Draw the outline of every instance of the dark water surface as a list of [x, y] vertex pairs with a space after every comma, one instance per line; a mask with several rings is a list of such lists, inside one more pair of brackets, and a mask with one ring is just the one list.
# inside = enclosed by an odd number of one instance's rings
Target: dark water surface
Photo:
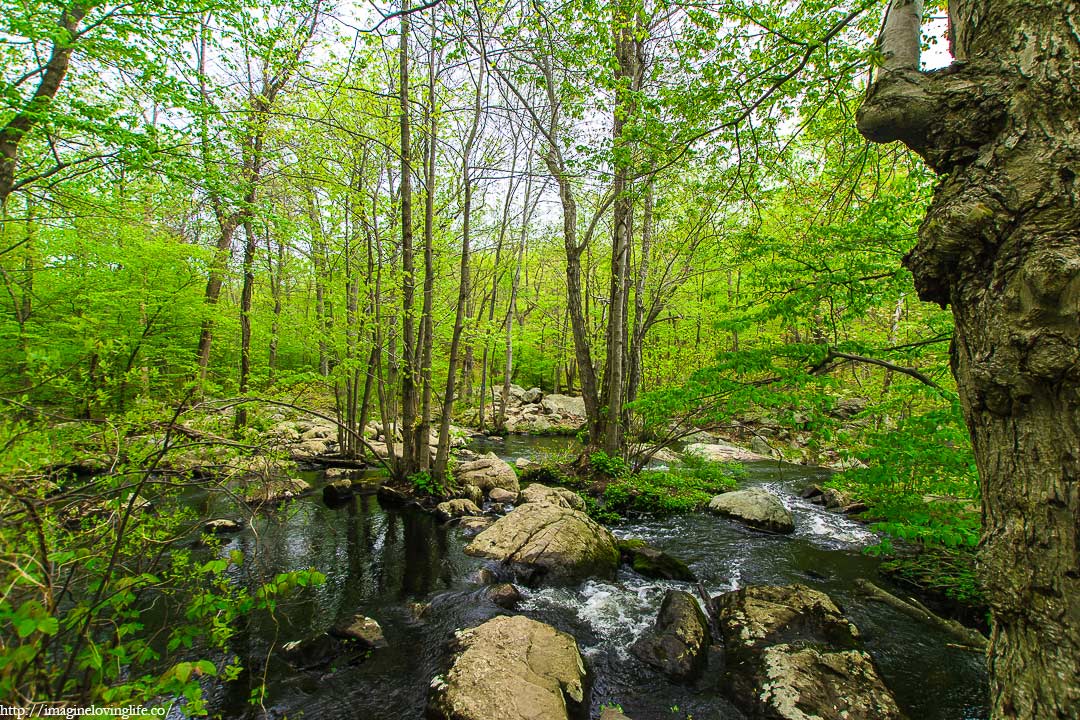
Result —
[[[326, 506], [317, 492], [257, 517], [254, 528], [228, 539], [225, 550], [241, 549], [246, 561], [236, 580], [251, 583], [284, 571], [314, 567], [327, 575], [326, 583], [280, 605], [274, 615], [254, 614], [248, 628], [231, 646], [249, 672], [248, 680], [211, 692], [211, 705], [228, 717], [399, 719], [422, 718], [430, 679], [449, 667], [447, 644], [455, 629], [473, 626], [504, 611], [487, 602], [475, 573], [485, 562], [464, 555], [461, 532], [419, 511], [382, 509], [373, 495], [362, 495], [334, 510]], [[791, 537], [764, 535], [713, 515], [697, 514], [630, 523], [612, 529], [619, 537], [639, 537], [687, 561], [712, 595], [750, 584], [803, 583], [828, 592], [859, 627], [885, 679], [912, 720], [955, 720], [986, 717], [983, 657], [946, 646], [950, 639], [884, 605], [864, 601], [852, 591], [855, 578], [876, 578], [877, 561], [860, 551], [876, 539], [863, 526], [794, 497], [800, 487], [825, 475], [821, 470], [773, 463], [748, 463], [744, 486], [761, 485], [777, 494], [795, 514], [797, 530]], [[670, 586], [695, 591], [685, 583], [649, 580], [623, 568], [614, 583], [589, 581], [578, 587], [528, 590], [518, 611], [574, 635], [593, 677], [591, 718], [598, 715], [603, 704], [619, 704], [634, 720], [734, 720], [743, 717], [719, 695], [709, 669], [694, 686], [676, 685], [637, 661], [626, 648], [653, 623], [664, 593]], [[379, 621], [390, 647], [321, 670], [296, 671], [283, 662], [278, 649], [286, 642], [308, 638], [360, 612]], [[572, 439], [516, 437], [486, 447], [511, 460], [518, 456], [551, 457], [567, 450]], [[262, 707], [248, 704], [248, 687], [257, 685], [265, 673], [269, 691]], [[412, 605], [430, 602], [430, 609], [419, 619]]]

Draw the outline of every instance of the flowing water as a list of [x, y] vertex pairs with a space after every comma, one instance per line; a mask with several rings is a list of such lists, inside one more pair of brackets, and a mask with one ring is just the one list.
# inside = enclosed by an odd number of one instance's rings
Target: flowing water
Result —
[[[230, 717], [398, 719], [422, 718], [430, 679], [448, 668], [450, 657], [447, 644], [455, 629], [473, 626], [504, 611], [487, 602], [475, 574], [485, 563], [462, 553], [466, 541], [457, 528], [445, 526], [420, 511], [382, 509], [373, 495], [362, 495], [332, 510], [315, 493], [258, 516], [253, 528], [228, 539], [225, 550], [242, 549], [246, 557], [238, 582], [311, 566], [327, 574], [326, 583], [280, 605], [274, 615], [257, 614], [231, 647], [248, 669], [247, 681], [212, 690], [211, 705]], [[853, 592], [854, 579], [876, 577], [877, 561], [861, 551], [876, 540], [862, 525], [796, 498], [799, 488], [825, 476], [822, 470], [765, 462], [747, 464], [743, 486], [760, 485], [777, 494], [795, 515], [797, 531], [791, 536], [765, 535], [707, 513], [631, 522], [612, 528], [619, 537], [638, 537], [686, 561], [713, 595], [750, 584], [803, 583], [829, 593], [861, 629], [868, 649], [908, 716], [920, 720], [955, 720], [986, 717], [983, 663], [980, 655], [947, 646], [950, 639], [886, 606], [866, 601]], [[591, 718], [606, 704], [618, 704], [635, 720], [735, 720], [743, 716], [723, 699], [709, 670], [693, 685], [677, 685], [640, 663], [626, 648], [652, 625], [665, 591], [673, 586], [694, 592], [686, 583], [645, 579], [624, 568], [614, 583], [591, 581], [577, 587], [524, 590], [525, 599], [517, 611], [574, 635], [592, 674]], [[363, 657], [340, 657], [329, 667], [301, 672], [286, 665], [277, 649], [286, 642], [308, 638], [360, 612], [378, 620], [390, 646]], [[572, 440], [517, 436], [492, 446], [502, 457], [551, 457], [567, 450]], [[248, 691], [265, 677], [269, 691], [262, 707], [248, 704]], [[430, 603], [427, 612], [417, 613], [417, 603]]]

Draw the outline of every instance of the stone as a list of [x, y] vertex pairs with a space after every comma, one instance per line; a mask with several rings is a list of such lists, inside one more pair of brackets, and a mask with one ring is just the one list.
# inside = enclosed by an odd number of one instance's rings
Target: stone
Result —
[[468, 499], [462, 499], [461, 498], [439, 503], [436, 508], [436, 513], [441, 519], [445, 520], [467, 516], [480, 516], [484, 512], [474, 503]]
[[520, 496], [518, 492], [496, 487], [491, 489], [488, 494], [488, 498], [494, 503], [514, 505]]
[[329, 442], [323, 439], [310, 439], [293, 446], [290, 449], [293, 458], [300, 460], [307, 460], [319, 457], [328, 454], [329, 450]]
[[759, 488], [750, 489], [725, 493], [714, 497], [709, 503], [708, 508], [715, 513], [736, 519], [753, 528], [776, 533], [791, 533], [794, 529], [794, 520], [792, 515], [776, 497], [767, 491]]
[[773, 457], [777, 454], [765, 439], [756, 435], [751, 438], [750, 445], [750, 449], [752, 452], [765, 457]]
[[898, 720], [902, 717], [893, 697], [881, 680], [870, 656], [860, 648], [860, 633], [826, 594], [799, 584], [783, 586], [751, 586], [713, 598], [712, 603], [725, 648], [724, 686], [733, 701], [750, 716], [782, 720], [805, 720], [810, 717], [825, 720]]
[[248, 503], [252, 504], [273, 503], [278, 502], [296, 497], [310, 490], [310, 485], [304, 480], [297, 478], [275, 478], [265, 482], [256, 482], [247, 487], [243, 494], [243, 499]]
[[613, 579], [617, 571], [619, 556], [614, 535], [583, 513], [563, 506], [549, 503], [526, 503], [501, 518], [475, 538], [465, 549], [466, 554], [492, 559], [504, 563], [527, 582], [543, 580], [559, 583], [574, 583], [588, 578]]
[[241, 526], [238, 522], [228, 519], [214, 519], [206, 521], [203, 525], [204, 532], [208, 532], [214, 534], [229, 533], [241, 531]]
[[329, 631], [332, 636], [356, 642], [367, 648], [379, 648], [388, 646], [381, 627], [378, 622], [371, 618], [361, 614], [357, 614], [350, 621], [337, 625]]
[[813, 501], [816, 498], [822, 496], [822, 491], [821, 487], [815, 484], [812, 484], [803, 489], [799, 494], [799, 498], [806, 499]]
[[473, 538], [493, 524], [494, 519], [487, 516], [463, 516], [458, 523], [458, 528], [462, 531], [462, 535], [466, 538]]
[[638, 539], [618, 540], [618, 548], [623, 561], [627, 564], [636, 572], [646, 577], [671, 580], [694, 582], [697, 578], [687, 565], [682, 561], [659, 550]]
[[607, 707], [602, 710], [598, 720], [629, 720], [631, 719], [620, 710], [612, 707]]
[[514, 609], [518, 603], [522, 600], [522, 596], [517, 587], [510, 583], [500, 583], [488, 586], [485, 591], [486, 598], [495, 605], [508, 610]]
[[540, 402], [543, 396], [542, 391], [536, 387], [526, 390], [521, 399], [524, 404], [534, 404]]
[[322, 425], [317, 425], [302, 433], [300, 437], [301, 441], [306, 441], [318, 439], [327, 439], [336, 437], [336, 429], [330, 426]]
[[510, 465], [492, 454], [479, 459], [458, 465], [454, 472], [455, 477], [460, 484], [471, 484], [477, 486], [482, 492], [488, 492], [493, 488], [502, 488], [515, 492], [519, 490], [519, 481], [516, 473]]
[[712, 462], [753, 461], [770, 458], [740, 447], [714, 440], [709, 443], [693, 443], [686, 446], [684, 453], [693, 454]]
[[432, 680], [428, 711], [428, 717], [447, 720], [568, 720], [570, 707], [576, 710], [584, 709], [586, 671], [574, 638], [546, 624], [521, 616], [502, 616], [491, 619], [478, 627], [456, 633], [454, 645], [457, 652], [450, 671]]
[[569, 396], [560, 394], [549, 394], [540, 401], [541, 406], [546, 413], [558, 415], [579, 417], [584, 418], [586, 414], [584, 399], [580, 397]]
[[339, 479], [326, 484], [323, 488], [322, 492], [324, 502], [329, 505], [339, 505], [347, 501], [353, 497], [353, 491], [352, 482], [347, 479]]
[[533, 461], [523, 457], [518, 457], [515, 461], [514, 465], [516, 469], [521, 470], [525, 470], [537, 464]]
[[482, 504], [484, 495], [483, 491], [478, 486], [470, 484], [463, 485], [458, 492], [459, 497], [467, 499], [478, 506]]
[[584, 499], [575, 492], [565, 488], [551, 487], [538, 483], [531, 483], [521, 492], [520, 498], [523, 503], [541, 503], [545, 502], [584, 512], [586, 511], [586, 505]]
[[631, 652], [637, 657], [675, 680], [682, 681], [689, 680], [699, 673], [704, 664], [711, 638], [707, 620], [693, 595], [679, 590], [667, 590], [653, 629], [631, 646]]

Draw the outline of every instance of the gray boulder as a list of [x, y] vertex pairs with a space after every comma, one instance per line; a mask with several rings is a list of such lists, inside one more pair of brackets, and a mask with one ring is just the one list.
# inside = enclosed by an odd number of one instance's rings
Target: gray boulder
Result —
[[475, 628], [458, 632], [454, 641], [456, 656], [448, 674], [432, 679], [428, 711], [428, 717], [450, 720], [568, 720], [570, 707], [582, 709], [585, 701], [585, 667], [574, 638], [550, 626], [522, 616], [495, 617]]
[[436, 512], [439, 517], [445, 520], [467, 516], [479, 516], [484, 513], [478, 506], [469, 499], [459, 498], [439, 503], [436, 508]]
[[617, 571], [619, 556], [614, 535], [583, 513], [564, 506], [548, 503], [525, 503], [501, 518], [477, 536], [465, 549], [466, 554], [496, 560], [508, 566], [527, 583], [543, 580], [559, 583], [575, 583], [588, 578], [613, 579]]
[[522, 402], [526, 404], [533, 404], [537, 403], [542, 399], [543, 395], [542, 391], [538, 388], [534, 387], [526, 391], [525, 392], [522, 397]]
[[518, 492], [496, 487], [491, 489], [487, 497], [493, 502], [501, 504], [515, 504], [520, 496]]
[[676, 590], [668, 590], [660, 609], [654, 628], [631, 647], [631, 652], [640, 659], [676, 680], [688, 680], [697, 674], [703, 666], [711, 640], [707, 621], [695, 598], [687, 592]]
[[482, 492], [488, 492], [493, 488], [501, 488], [516, 492], [520, 489], [516, 472], [510, 465], [493, 454], [489, 454], [476, 460], [460, 464], [455, 470], [455, 477], [460, 484], [471, 484], [477, 486]]
[[736, 519], [751, 527], [777, 533], [791, 533], [794, 529], [794, 520], [792, 515], [774, 495], [760, 488], [752, 488], [746, 490], [730, 492], [715, 496], [709, 503], [708, 508], [715, 513]]
[[388, 646], [381, 627], [378, 622], [371, 618], [361, 614], [357, 614], [350, 621], [337, 625], [329, 631], [332, 636], [356, 642], [367, 648], [379, 648]]
[[721, 595], [712, 601], [725, 646], [725, 687], [732, 700], [751, 717], [775, 720], [804, 720], [809, 717], [824, 720], [898, 720], [903, 717], [891, 693], [883, 683], [869, 655], [861, 649], [859, 632], [826, 594], [801, 585], [782, 586], [752, 586]]
[[304, 480], [297, 478], [273, 478], [265, 482], [257, 481], [248, 486], [243, 493], [243, 499], [250, 504], [274, 503], [296, 497], [310, 490], [310, 485]]
[[538, 483], [531, 483], [521, 492], [520, 498], [523, 503], [550, 503], [578, 511], [585, 512], [586, 506], [582, 497], [574, 491], [559, 487], [551, 487]]
[[693, 443], [686, 446], [684, 453], [693, 454], [713, 462], [750, 461], [768, 459], [768, 457], [734, 445], [717, 440], [713, 440], [708, 443]]
[[540, 401], [541, 406], [545, 413], [566, 416], [581, 417], [585, 417], [586, 413], [584, 401], [583, 397], [570, 396], [559, 394], [549, 394]]

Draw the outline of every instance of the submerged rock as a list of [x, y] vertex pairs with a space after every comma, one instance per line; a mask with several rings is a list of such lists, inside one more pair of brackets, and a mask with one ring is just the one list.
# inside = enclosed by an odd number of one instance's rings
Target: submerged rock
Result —
[[213, 519], [205, 522], [203, 526], [204, 532], [208, 532], [213, 534], [217, 534], [237, 532], [241, 530], [241, 526], [238, 522], [228, 519]]
[[583, 512], [587, 509], [582, 497], [574, 491], [559, 487], [551, 487], [538, 483], [532, 483], [521, 492], [520, 498], [523, 503], [541, 503], [545, 502]]
[[455, 640], [456, 657], [448, 673], [432, 680], [428, 711], [428, 717], [451, 720], [568, 720], [568, 706], [582, 707], [585, 697], [585, 667], [574, 638], [548, 625], [520, 616], [494, 618], [477, 627], [457, 633]]
[[356, 642], [367, 648], [373, 648], [388, 647], [381, 627], [378, 622], [371, 618], [361, 614], [357, 614], [349, 621], [336, 626], [330, 630], [330, 634], [335, 637]]
[[623, 561], [627, 564], [636, 572], [646, 577], [691, 582], [696, 580], [696, 576], [684, 562], [657, 549], [638, 539], [618, 540], [618, 548]]
[[619, 557], [614, 536], [583, 513], [564, 506], [547, 503], [526, 503], [501, 518], [475, 538], [465, 549], [466, 554], [497, 560], [509, 566], [527, 582], [534, 582], [540, 579], [571, 583], [589, 578], [612, 579], [616, 573]]
[[519, 489], [519, 484], [517, 475], [513, 468], [507, 463], [492, 454], [473, 461], [464, 463], [457, 467], [454, 473], [459, 483], [476, 485], [482, 492], [488, 492], [494, 488], [503, 488], [516, 493]]
[[631, 651], [638, 658], [676, 680], [689, 680], [700, 671], [704, 663], [711, 638], [706, 618], [694, 597], [684, 591], [668, 590], [660, 609], [654, 628], [631, 647]]
[[737, 519], [751, 527], [777, 533], [791, 533], [794, 529], [793, 516], [775, 496], [767, 491], [759, 488], [750, 489], [725, 493], [714, 497], [709, 503], [708, 508], [715, 513]]
[[273, 503], [296, 497], [310, 490], [310, 485], [304, 480], [297, 478], [274, 478], [262, 483], [254, 483], [243, 492], [243, 499], [250, 504]]
[[826, 594], [798, 584], [787, 586], [751, 586], [712, 599], [725, 647], [725, 686], [733, 701], [752, 717], [774, 720], [897, 720], [903, 717], [892, 695], [879, 676], [869, 655], [860, 649], [860, 633]]
[[343, 504], [353, 497], [353, 489], [352, 482], [347, 479], [341, 479], [330, 482], [323, 487], [323, 499], [326, 504], [331, 506]]

